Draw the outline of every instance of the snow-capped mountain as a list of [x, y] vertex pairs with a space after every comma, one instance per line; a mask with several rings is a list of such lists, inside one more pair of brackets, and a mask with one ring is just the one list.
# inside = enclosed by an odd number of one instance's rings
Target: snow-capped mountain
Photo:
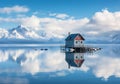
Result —
[[26, 39], [24, 40], [37, 39], [42, 39], [42, 37], [34, 31], [29, 29], [29, 28], [26, 27], [22, 25], [20, 25], [17, 27], [9, 30], [1, 29], [0, 30], [0, 39], [10, 39], [8, 40], [12, 39], [10, 40], [17, 39], [24, 39], [22, 40]]
[[120, 31], [118, 31], [114, 32], [114, 34], [110, 37], [112, 38], [112, 42], [120, 43]]
[[110, 32], [106, 32], [102, 34], [101, 33], [102, 37], [104, 37], [103, 41], [106, 41], [106, 43], [120, 43], [120, 31], [108, 31]]
[[93, 36], [89, 35], [89, 36], [88, 35], [85, 37], [89, 37], [91, 37], [87, 39], [87, 38], [86, 39], [87, 43], [101, 43], [99, 44], [106, 43], [119, 43], [120, 45], [120, 31], [111, 31], [107, 32], [100, 33], [97, 35]]
[[27, 42], [25, 41], [29, 42], [27, 41], [31, 42], [29, 41], [33, 42], [37, 42], [35, 41], [40, 42], [46, 42], [50, 41], [51, 42], [56, 41], [54, 42], [58, 41], [62, 41], [61, 38], [62, 36], [62, 38], [65, 36], [61, 35], [57, 35], [53, 33], [48, 32], [47, 34], [46, 31], [41, 30], [37, 31], [34, 30], [30, 28], [26, 27], [22, 25], [20, 25], [15, 28], [9, 29], [11, 30], [0, 29], [0, 43], [3, 43], [7, 41], [8, 42], [12, 42], [10, 41], [15, 42]]
[[9, 31], [9, 37], [7, 38], [12, 39], [37, 39], [41, 37], [34, 31], [33, 31], [26, 27], [22, 25], [19, 26], [10, 30]]
[[[31, 29], [31, 28], [26, 27], [22, 25], [20, 25], [15, 28], [13, 28], [9, 30], [4, 29], [0, 29], [0, 43], [4, 43], [8, 42], [6, 43], [12, 42], [10, 43], [19, 42], [17, 43], [21, 42], [19, 43], [24, 42], [22, 43], [27, 42], [31, 42], [29, 43], [35, 42], [39, 42], [37, 43], [41, 42], [54, 43], [52, 42], [58, 43], [56, 42], [60, 43], [58, 42], [62, 43], [60, 42], [64, 43], [64, 39], [68, 36], [64, 34], [59, 34], [43, 30], [36, 31]], [[111, 32], [107, 32], [101, 33], [97, 35], [89, 35], [91, 34], [87, 35], [88, 34], [84, 35], [83, 35], [86, 40], [85, 39], [85, 43], [120, 43], [120, 31], [109, 31]]]

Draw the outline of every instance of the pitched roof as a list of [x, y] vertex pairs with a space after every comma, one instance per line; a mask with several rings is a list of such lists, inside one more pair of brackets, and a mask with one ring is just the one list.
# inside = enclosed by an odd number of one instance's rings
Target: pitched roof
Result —
[[78, 33], [76, 34], [71, 34], [64, 40], [74, 40], [77, 35], [78, 35], [84, 40], [85, 40], [82, 36], [82, 35]]

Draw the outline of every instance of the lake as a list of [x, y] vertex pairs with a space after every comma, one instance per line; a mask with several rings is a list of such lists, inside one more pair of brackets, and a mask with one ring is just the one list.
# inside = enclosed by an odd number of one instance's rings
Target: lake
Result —
[[20, 44], [22, 45], [0, 45], [0, 84], [57, 84], [74, 84], [78, 83], [87, 84], [119, 84], [120, 82], [120, 45], [118, 44], [92, 44], [88, 46], [91, 46], [101, 48], [103, 48], [102, 49], [92, 53], [80, 53], [84, 58], [84, 62], [79, 67], [70, 65], [70, 69], [68, 63], [66, 60], [66, 53], [61, 52], [60, 49], [60, 45], [35, 45], [26, 45]]

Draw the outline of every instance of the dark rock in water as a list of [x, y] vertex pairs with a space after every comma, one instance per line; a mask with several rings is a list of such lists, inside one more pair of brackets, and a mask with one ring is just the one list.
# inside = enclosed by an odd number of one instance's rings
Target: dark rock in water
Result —
[[45, 49], [45, 51], [47, 50], [49, 49]]
[[41, 50], [44, 50], [42, 47]]

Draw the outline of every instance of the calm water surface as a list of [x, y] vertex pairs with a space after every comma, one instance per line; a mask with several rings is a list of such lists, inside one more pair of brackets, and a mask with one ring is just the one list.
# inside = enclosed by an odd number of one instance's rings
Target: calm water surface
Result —
[[[120, 82], [120, 45], [118, 44], [116, 45], [89, 45], [92, 46], [102, 48], [102, 50], [97, 51], [93, 53], [82, 53], [82, 56], [83, 54], [85, 60], [81, 66], [82, 67], [76, 67], [72, 66], [69, 68], [68, 69], [68, 64], [65, 59], [66, 58], [65, 53], [61, 53], [60, 51], [60, 47], [58, 46], [21, 46], [23, 47], [18, 46], [14, 47], [10, 46], [11, 47], [4, 46], [0, 46], [0, 84], [57, 84], [73, 84], [77, 83], [88, 84], [119, 84]], [[44, 50], [47, 49], [49, 50]]]

